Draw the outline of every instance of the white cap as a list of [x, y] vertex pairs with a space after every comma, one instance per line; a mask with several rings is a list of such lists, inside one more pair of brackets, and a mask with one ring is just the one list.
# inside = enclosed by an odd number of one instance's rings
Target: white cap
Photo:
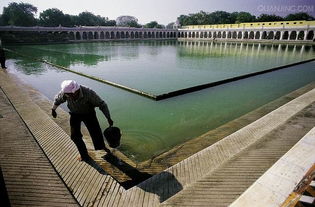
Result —
[[63, 93], [74, 93], [81, 88], [80, 87], [80, 86], [76, 81], [72, 80], [66, 80], [62, 82], [61, 85], [61, 89]]

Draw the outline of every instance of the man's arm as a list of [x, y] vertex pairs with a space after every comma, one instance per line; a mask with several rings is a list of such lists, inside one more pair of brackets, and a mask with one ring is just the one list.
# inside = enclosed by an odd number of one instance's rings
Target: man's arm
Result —
[[54, 105], [52, 106], [51, 113], [54, 118], [58, 117], [57, 116], [56, 110], [60, 104], [64, 103], [66, 100], [63, 93], [61, 92], [59, 92], [55, 97], [54, 101]]
[[109, 124], [111, 126], [113, 125], [113, 121], [112, 121], [108, 107], [105, 101], [98, 96], [93, 90], [90, 90], [90, 100], [94, 106], [99, 107], [99, 108], [103, 113], [105, 117], [106, 117]]
[[108, 122], [111, 127], [113, 125], [113, 121], [112, 121], [108, 107], [106, 103], [105, 102], [104, 100], [99, 107], [99, 108], [103, 113], [107, 119]]

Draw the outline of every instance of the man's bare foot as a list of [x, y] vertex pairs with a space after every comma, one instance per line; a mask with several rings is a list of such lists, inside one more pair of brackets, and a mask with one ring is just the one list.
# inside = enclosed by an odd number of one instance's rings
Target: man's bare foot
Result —
[[107, 154], [111, 154], [111, 151], [107, 148], [105, 147], [104, 149]]
[[83, 156], [79, 155], [77, 158], [78, 161], [87, 161], [91, 159], [89, 155], [85, 156]]

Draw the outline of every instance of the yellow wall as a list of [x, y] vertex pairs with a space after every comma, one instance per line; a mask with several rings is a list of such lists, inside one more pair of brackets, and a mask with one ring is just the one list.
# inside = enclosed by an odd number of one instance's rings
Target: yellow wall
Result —
[[192, 25], [180, 27], [183, 29], [212, 29], [223, 28], [221, 29], [228, 28], [257, 28], [266, 27], [264, 28], [271, 27], [286, 27], [305, 26], [310, 25], [315, 26], [315, 21], [308, 21], [303, 20], [299, 21], [290, 21], [270, 22], [254, 22], [250, 23], [230, 24], [226, 24], [206, 25]]

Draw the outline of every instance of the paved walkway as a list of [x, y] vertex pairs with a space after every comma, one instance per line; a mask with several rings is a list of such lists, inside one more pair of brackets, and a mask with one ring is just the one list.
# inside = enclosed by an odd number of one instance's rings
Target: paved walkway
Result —
[[[9, 101], [1, 88], [0, 89], [0, 161], [1, 168], [11, 206], [78, 206], [78, 204], [49, 161], [38, 145], [30, 132]], [[2, 197], [4, 194], [0, 193]]]
[[[210, 206], [225, 206], [231, 203], [241, 194], [278, 159], [300, 139], [315, 125], [314, 114], [315, 89], [310, 91], [214, 144], [143, 182], [138, 185], [126, 190], [93, 161], [86, 163], [76, 161], [77, 153], [76, 149], [69, 137], [46, 113], [42, 111], [16, 83], [14, 79], [7, 73], [0, 71], [0, 85], [2, 92], [0, 101], [5, 107], [0, 112], [1, 116], [9, 120], [13, 116], [6, 116], [5, 108], [11, 108], [13, 114], [19, 113], [20, 122], [12, 123], [0, 118], [0, 123], [8, 129], [0, 128], [1, 140], [9, 139], [11, 141], [5, 141], [5, 150], [1, 150], [0, 158], [3, 175], [11, 203], [27, 205], [28, 200], [37, 201], [37, 199], [24, 199], [28, 193], [15, 194], [24, 188], [10, 188], [10, 183], [20, 184], [27, 181], [30, 176], [46, 184], [44, 188], [29, 195], [43, 197], [47, 199], [55, 199], [63, 204], [54, 203], [58, 206], [68, 205], [95, 206], [191, 206]], [[24, 176], [20, 177], [20, 169], [8, 174], [3, 166], [23, 163], [22, 169], [26, 169], [34, 163], [35, 168]], [[23, 153], [33, 145], [25, 142], [27, 137], [46, 154], [39, 153], [38, 157], [31, 153], [29, 158]], [[45, 162], [36, 163], [41, 157], [45, 158], [45, 154], [52, 165], [45, 165], [54, 173], [38, 168]], [[11, 133], [22, 133], [23, 140], [21, 145], [10, 139]], [[58, 182], [64, 187], [47, 186], [48, 181]], [[63, 197], [57, 200], [55, 196], [46, 196], [48, 188], [51, 193], [55, 193]], [[26, 166], [24, 162], [20, 161], [21, 157], [31, 160]], [[30, 187], [34, 189], [37, 185], [29, 181]], [[21, 147], [20, 150], [9, 150], [13, 147]], [[9, 157], [10, 153], [17, 153], [17, 155]], [[62, 189], [64, 193], [55, 192]], [[37, 205], [46, 205], [43, 202]], [[21, 127], [21, 131], [17, 130]]]
[[[75, 146], [68, 135], [45, 113], [29, 98], [28, 94], [23, 91], [23, 89], [19, 88], [13, 78], [8, 74], [0, 70], [0, 86], [31, 133], [53, 166], [59, 176], [68, 188], [71, 194], [81, 206], [93, 206], [96, 202], [100, 202], [101, 206], [110, 206], [111, 202], [119, 201], [119, 199], [116, 200], [116, 195], [121, 193], [123, 187], [109, 175], [92, 160], [87, 163], [77, 161], [78, 152]], [[4, 179], [6, 183], [6, 176], [4, 172]], [[10, 197], [10, 190], [8, 189], [9, 199]], [[109, 192], [111, 188], [116, 191]], [[13, 126], [11, 126], [9, 130], [12, 130]], [[50, 175], [46, 179], [50, 180]], [[43, 191], [37, 194], [45, 193]], [[3, 135], [6, 137], [7, 132]], [[38, 173], [34, 172], [34, 176]]]

